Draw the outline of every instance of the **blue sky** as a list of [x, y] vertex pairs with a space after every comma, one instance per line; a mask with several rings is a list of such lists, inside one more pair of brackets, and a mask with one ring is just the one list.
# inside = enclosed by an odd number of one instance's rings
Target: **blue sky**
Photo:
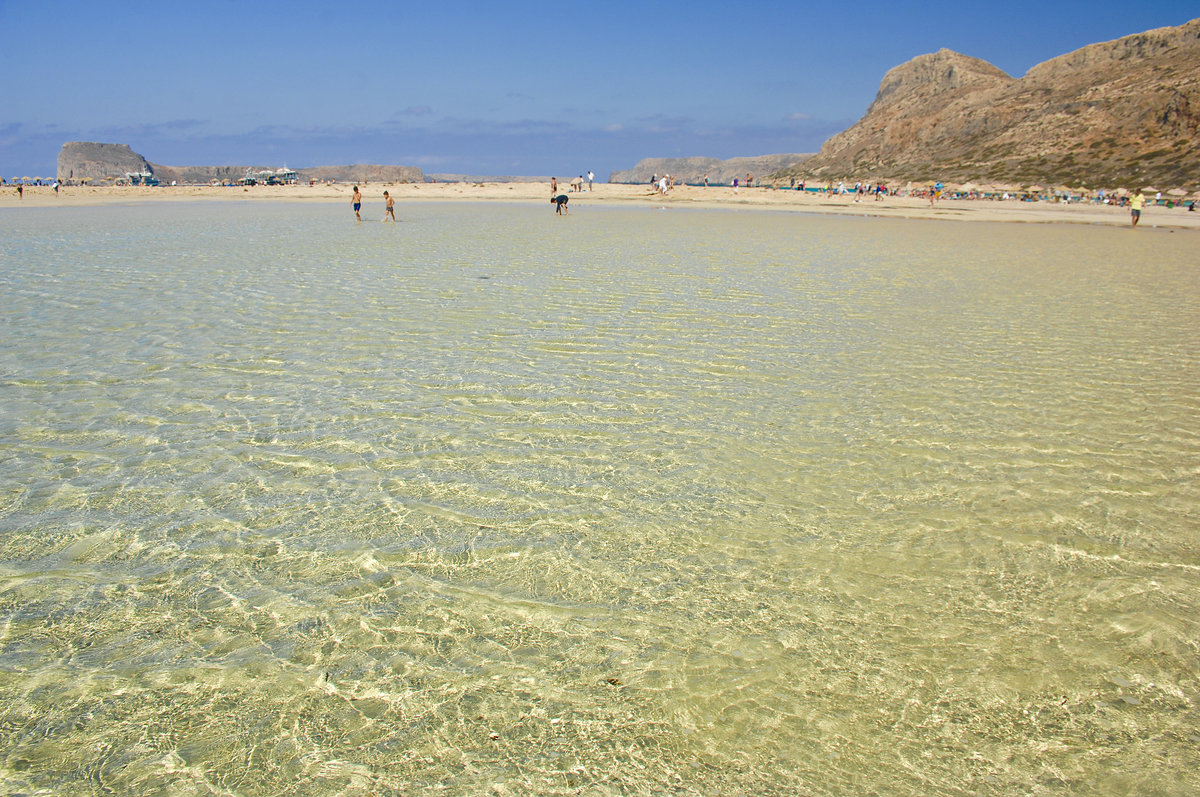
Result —
[[126, 143], [155, 164], [305, 166], [363, 163], [417, 165], [429, 173], [568, 175], [594, 170], [600, 179], [645, 157], [706, 156], [721, 157], [816, 151], [825, 139], [856, 121], [870, 103], [887, 69], [943, 46], [988, 61], [1016, 77], [1040, 62], [1090, 44], [1200, 17], [1197, 0], [1054, 2], [943, 0], [840, 3], [668, 0], [565, 2], [341, 2], [222, 0], [136, 2], [0, 0], [0, 175], [52, 175], [62, 142], [80, 140]]

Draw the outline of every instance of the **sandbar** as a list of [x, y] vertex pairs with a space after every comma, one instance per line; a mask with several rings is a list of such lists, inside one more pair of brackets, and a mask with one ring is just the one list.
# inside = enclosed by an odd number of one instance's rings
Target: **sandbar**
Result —
[[[967, 221], [1086, 224], [1129, 227], [1130, 215], [1126, 208], [1095, 203], [977, 199], [941, 199], [931, 205], [927, 198], [890, 196], [878, 201], [868, 197], [856, 202], [851, 194], [840, 196], [769, 187], [734, 188], [721, 186], [676, 186], [664, 196], [643, 185], [597, 183], [593, 191], [569, 192], [561, 184], [559, 193], [568, 193], [571, 211], [594, 205], [640, 205], [664, 208], [714, 208]], [[0, 208], [57, 207], [154, 202], [207, 201], [344, 202], [349, 207], [352, 185], [347, 183], [307, 185], [253, 186], [61, 186], [58, 193], [49, 186], [26, 186], [21, 198], [13, 186], [0, 187]], [[495, 201], [549, 204], [550, 185], [542, 182], [484, 183], [360, 183], [366, 209], [376, 204], [382, 213], [384, 189], [396, 199], [399, 214], [405, 201]], [[1200, 214], [1182, 207], [1147, 204], [1138, 228], [1200, 229]]]

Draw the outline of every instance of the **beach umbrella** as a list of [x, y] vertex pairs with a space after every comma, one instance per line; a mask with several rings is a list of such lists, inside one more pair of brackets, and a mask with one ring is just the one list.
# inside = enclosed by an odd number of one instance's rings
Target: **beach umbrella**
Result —
[[1188, 192], [1186, 190], [1179, 188], [1174, 188], [1176, 189], [1171, 189], [1166, 192], [1168, 195], [1180, 197], [1186, 196]]
[[1157, 193], [1158, 189], [1152, 186], [1147, 186], [1142, 189], [1143, 192], [1152, 193]]

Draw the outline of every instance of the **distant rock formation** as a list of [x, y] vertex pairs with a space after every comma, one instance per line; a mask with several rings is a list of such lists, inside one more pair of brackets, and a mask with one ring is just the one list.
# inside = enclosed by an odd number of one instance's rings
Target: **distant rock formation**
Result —
[[307, 168], [297, 170], [302, 180], [306, 182], [310, 179], [344, 182], [397, 183], [424, 183], [424, 173], [419, 167], [385, 165], [357, 164], [345, 166], [323, 166]]
[[[163, 184], [205, 184], [213, 182], [236, 182], [248, 172], [275, 170], [275, 166], [169, 166], [151, 163], [124, 144], [85, 142], [67, 142], [59, 153], [57, 173], [59, 180], [109, 182], [124, 178], [129, 173], [150, 173]], [[358, 164], [343, 166], [322, 166], [296, 170], [301, 182], [332, 180], [340, 182], [424, 182], [424, 175], [420, 167]]]
[[676, 183], [702, 183], [706, 175], [711, 185], [731, 184], [735, 178], [744, 180], [748, 173], [761, 180], [768, 175], [804, 163], [813, 154], [777, 154], [754, 157], [742, 157], [725, 160], [703, 157], [671, 158], [647, 158], [640, 161], [631, 169], [612, 172], [609, 177], [609, 183], [642, 184], [649, 183], [652, 177], [670, 174]]
[[123, 178], [129, 173], [152, 172], [152, 167], [142, 156], [132, 151], [128, 145], [111, 143], [79, 142], [66, 142], [58, 155], [57, 172], [58, 180], [87, 181], [99, 182]]
[[[425, 175], [426, 181], [440, 183], [470, 183], [474, 184], [493, 183], [530, 183], [543, 182], [549, 184], [552, 178], [551, 176], [520, 176], [476, 175], [445, 173], [433, 173]], [[570, 178], [564, 177], [562, 181], [567, 184]]]
[[248, 172], [258, 172], [269, 168], [258, 166], [253, 167], [237, 166], [169, 166], [158, 164], [151, 164], [154, 176], [163, 184], [208, 184], [214, 181], [221, 183], [234, 183], [241, 179]]
[[1164, 28], [1089, 46], [1033, 67], [1021, 79], [1014, 79], [992, 65], [945, 49], [916, 58], [887, 72], [873, 102], [859, 123], [828, 140], [817, 155], [800, 166], [784, 170], [781, 176], [815, 176], [821, 179], [875, 179], [1105, 187], [1195, 187], [1200, 175], [1200, 25], [1200, 18], [1177, 27]]

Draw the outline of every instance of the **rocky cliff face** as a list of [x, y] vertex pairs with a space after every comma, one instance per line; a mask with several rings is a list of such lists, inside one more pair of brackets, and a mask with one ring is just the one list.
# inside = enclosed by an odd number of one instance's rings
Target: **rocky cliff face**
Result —
[[1200, 22], [1200, 18], [1179, 27], [1160, 29], [1090, 46], [1035, 66], [1017, 80], [988, 63], [947, 50], [920, 56], [888, 72], [865, 116], [851, 128], [829, 139], [814, 158], [787, 173], [811, 174], [821, 178], [968, 181], [1045, 185], [1193, 187], [1200, 178], [1200, 149], [1194, 145], [1200, 130]]
[[128, 173], [152, 172], [152, 167], [142, 156], [132, 151], [128, 145], [108, 143], [82, 142], [69, 142], [64, 144], [58, 158], [57, 175], [59, 180], [88, 181], [98, 182], [122, 178]]
[[731, 184], [734, 178], [744, 179], [748, 173], [764, 180], [768, 174], [799, 165], [812, 156], [811, 154], [778, 154], [755, 157], [746, 157], [724, 160], [702, 157], [674, 158], [649, 158], [641, 160], [632, 169], [615, 171], [610, 174], [608, 182], [632, 184], [649, 183], [653, 176], [670, 174], [677, 183], [701, 183], [707, 174], [711, 184]]

